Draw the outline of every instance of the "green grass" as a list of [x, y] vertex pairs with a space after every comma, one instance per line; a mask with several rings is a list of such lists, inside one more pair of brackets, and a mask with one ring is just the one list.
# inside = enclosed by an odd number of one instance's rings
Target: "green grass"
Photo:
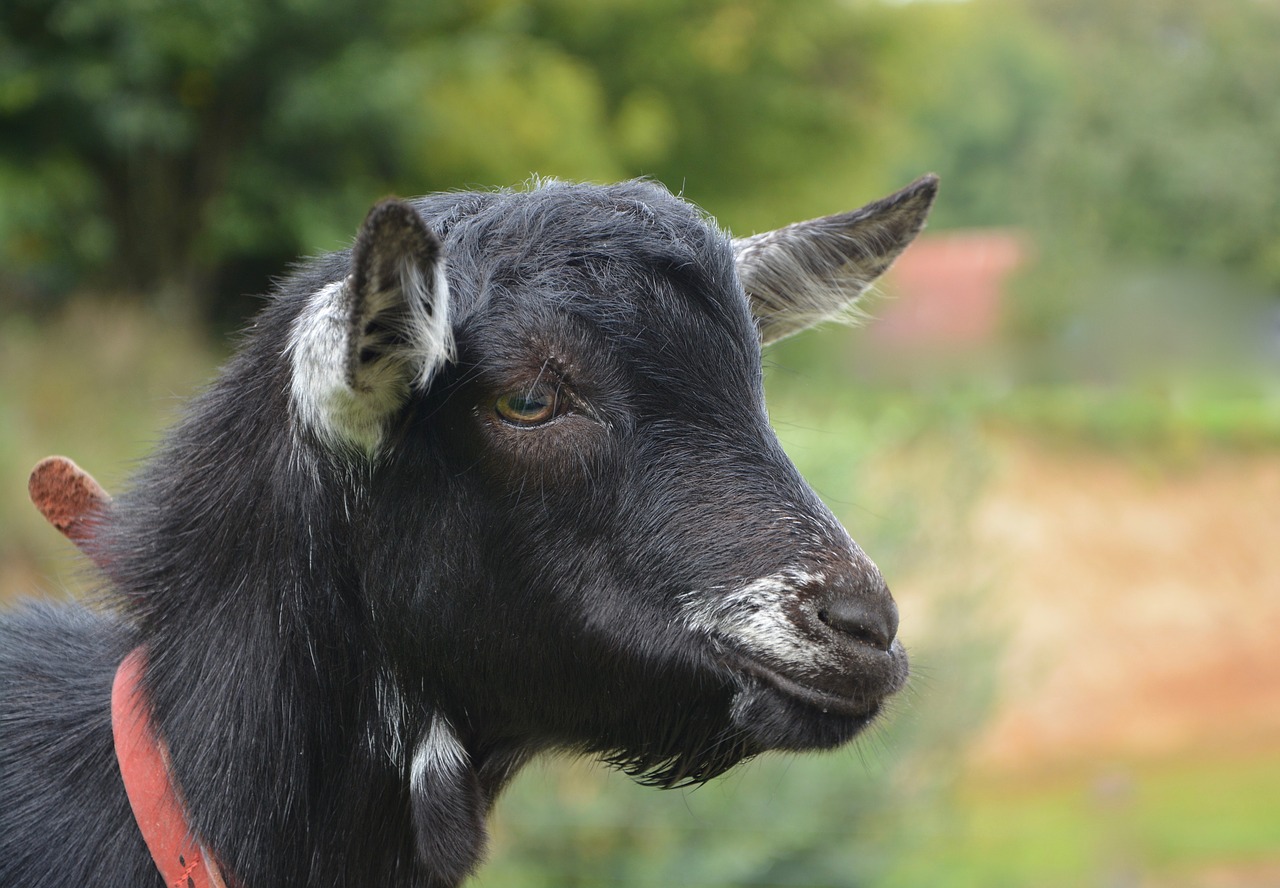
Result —
[[1076, 386], [1024, 387], [1003, 397], [975, 394], [975, 408], [985, 420], [1000, 428], [1032, 433], [1044, 439], [1115, 449], [1192, 456], [1210, 449], [1256, 450], [1280, 446], [1280, 381], [1254, 380], [1235, 382], [1201, 381], [1147, 388], [1095, 388]]
[[1102, 770], [1086, 770], [1057, 778], [1029, 777], [1021, 784], [1007, 778], [995, 783], [966, 782], [952, 797], [945, 825], [880, 883], [886, 888], [996, 886], [1061, 886], [1116, 884], [1123, 873], [1137, 873], [1146, 878], [1165, 879], [1190, 875], [1208, 868], [1280, 860], [1280, 757], [1228, 759], [1208, 757]]
[[954, 378], [948, 384], [925, 388], [888, 385], [861, 387], [821, 377], [774, 381], [774, 401], [812, 405], [861, 423], [893, 424], [901, 437], [932, 435], [976, 422], [986, 429], [1029, 435], [1055, 445], [1158, 455], [1193, 456], [1210, 451], [1254, 451], [1280, 448], [1280, 378], [1199, 379], [1150, 385], [1098, 386], [1080, 384], [1016, 385], [979, 378]]
[[840, 754], [785, 760], [769, 758], [708, 787], [684, 794], [653, 793], [581, 764], [554, 763], [522, 777], [497, 809], [495, 861], [482, 872], [479, 884], [520, 886], [610, 884], [634, 886], [699, 885], [875, 886], [885, 888], [1010, 888], [1124, 884], [1194, 884], [1205, 870], [1280, 861], [1280, 757], [1191, 757], [1157, 764], [1083, 767], [1066, 774], [981, 779], [970, 774], [951, 784], [955, 765], [937, 761], [894, 736], [898, 748], [859, 760]]
[[1280, 758], [1254, 761], [1234, 761], [1178, 768], [1154, 775], [1143, 784], [1137, 804], [1139, 837], [1156, 868], [1180, 867], [1209, 860], [1280, 858]]

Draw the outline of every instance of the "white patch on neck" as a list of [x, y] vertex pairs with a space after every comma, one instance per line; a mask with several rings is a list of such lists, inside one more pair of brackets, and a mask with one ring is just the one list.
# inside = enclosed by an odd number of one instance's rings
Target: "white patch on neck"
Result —
[[682, 600], [686, 624], [695, 631], [726, 641], [746, 652], [763, 658], [770, 662], [806, 669], [813, 669], [836, 664], [832, 655], [800, 631], [787, 612], [787, 605], [794, 605], [795, 595], [800, 589], [822, 583], [824, 575], [794, 568], [756, 579], [732, 591], [720, 593], [715, 590], [690, 592]]
[[429, 774], [434, 774], [449, 778], [469, 766], [469, 755], [457, 738], [447, 720], [440, 713], [433, 713], [431, 726], [426, 735], [415, 749], [410, 768], [410, 784], [415, 792], [420, 791]]

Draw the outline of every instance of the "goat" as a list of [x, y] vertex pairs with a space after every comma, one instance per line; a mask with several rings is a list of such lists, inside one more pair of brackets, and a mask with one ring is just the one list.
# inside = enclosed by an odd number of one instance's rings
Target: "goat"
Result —
[[140, 691], [194, 835], [232, 886], [456, 887], [483, 858], [486, 814], [520, 767], [544, 751], [592, 755], [660, 787], [702, 782], [763, 751], [833, 749], [866, 727], [908, 676], [895, 606], [881, 574], [802, 479], [770, 430], [763, 401], [761, 346], [845, 311], [921, 230], [938, 186], [932, 175], [865, 208], [734, 241], [691, 205], [647, 181], [601, 186], [546, 182], [519, 190], [384, 200], [370, 211], [350, 250], [312, 260], [281, 283], [225, 367], [81, 543], [102, 569], [108, 607], [27, 603], [0, 620], [0, 888], [161, 885], [126, 796], [112, 743], [111, 682], [130, 651], [144, 652]]

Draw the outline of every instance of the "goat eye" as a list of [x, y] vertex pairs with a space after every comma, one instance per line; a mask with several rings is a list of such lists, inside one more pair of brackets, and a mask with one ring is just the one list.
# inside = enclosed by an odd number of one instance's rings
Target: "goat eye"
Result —
[[509, 423], [521, 426], [535, 426], [548, 422], [557, 415], [559, 406], [557, 395], [554, 390], [536, 388], [508, 393], [501, 396], [495, 401], [495, 410], [500, 418]]

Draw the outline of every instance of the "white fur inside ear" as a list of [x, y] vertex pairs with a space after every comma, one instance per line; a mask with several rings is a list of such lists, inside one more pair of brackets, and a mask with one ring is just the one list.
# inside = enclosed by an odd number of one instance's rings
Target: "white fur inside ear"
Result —
[[788, 243], [788, 229], [733, 241], [735, 255], [743, 282], [766, 342], [771, 342], [827, 321], [860, 322], [866, 317], [858, 308], [858, 299], [869, 287], [879, 272], [853, 260], [849, 256], [869, 253], [873, 255], [881, 248], [879, 244], [861, 242], [859, 236], [843, 233], [829, 235], [828, 239], [805, 242], [797, 235], [795, 243]]
[[898, 192], [855, 211], [800, 222], [769, 232], [733, 240], [738, 275], [748, 297], [765, 345], [826, 320], [839, 319], [850, 321], [862, 319], [856, 300], [887, 269], [923, 227], [937, 191], [938, 177], [927, 174]]
[[348, 383], [345, 361], [350, 324], [343, 290], [348, 282], [340, 281], [328, 285], [312, 295], [294, 323], [290, 347], [293, 371], [292, 398], [298, 420], [316, 434], [324, 444], [334, 449], [354, 447], [368, 454], [374, 454], [381, 443], [384, 417], [399, 406], [407, 395], [407, 385], [393, 378], [369, 380], [375, 384], [362, 392]]
[[413, 383], [425, 391], [438, 370], [456, 359], [456, 346], [452, 333], [450, 317], [450, 301], [444, 260], [437, 261], [431, 270], [432, 280], [428, 282], [419, 263], [406, 260], [402, 265], [401, 278], [408, 309], [408, 339], [413, 353], [409, 358], [417, 357], [420, 363]]
[[[311, 296], [294, 323], [289, 349], [293, 368], [292, 398], [297, 419], [333, 450], [354, 449], [372, 458], [382, 445], [387, 418], [405, 403], [413, 386], [425, 390], [439, 370], [455, 358], [456, 348], [450, 325], [448, 287], [443, 261], [437, 261], [429, 271], [407, 257], [397, 268], [399, 280], [367, 296], [367, 308], [353, 349], [347, 343], [354, 330], [347, 288], [352, 286], [351, 278], [329, 284]], [[397, 344], [389, 347], [368, 321], [382, 317], [395, 332]], [[367, 348], [375, 356], [368, 361], [359, 358]], [[354, 368], [348, 365], [349, 356], [354, 354], [359, 362]]]

